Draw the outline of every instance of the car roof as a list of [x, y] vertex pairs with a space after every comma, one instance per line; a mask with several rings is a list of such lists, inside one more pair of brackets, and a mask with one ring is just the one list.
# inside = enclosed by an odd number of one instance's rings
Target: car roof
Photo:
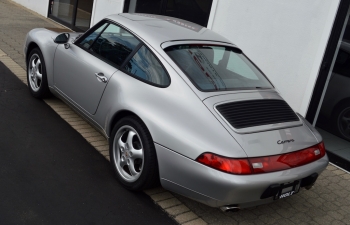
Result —
[[194, 23], [180, 19], [175, 18], [166, 16], [156, 15], [151, 14], [129, 13], [122, 13], [108, 16], [107, 18], [116, 22], [124, 26], [129, 29], [136, 34], [142, 39], [152, 45], [160, 45], [165, 42], [174, 41], [192, 40], [205, 41], [211, 41], [227, 43], [233, 45], [229, 40], [218, 34], [206, 28]]

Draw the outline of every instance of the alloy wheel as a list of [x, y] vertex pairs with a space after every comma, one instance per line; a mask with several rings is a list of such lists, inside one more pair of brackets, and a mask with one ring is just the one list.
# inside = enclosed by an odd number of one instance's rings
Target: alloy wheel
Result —
[[144, 152], [142, 142], [140, 137], [136, 130], [130, 126], [126, 125], [120, 127], [115, 136], [113, 144], [113, 157], [114, 163], [119, 174], [126, 182], [133, 182], [137, 180], [140, 176], [142, 172], [143, 168], [144, 156]]
[[28, 75], [29, 84], [31, 88], [34, 92], [40, 91], [39, 90], [42, 84], [43, 74], [42, 65], [41, 60], [38, 54], [37, 55], [36, 53], [32, 55], [29, 61], [28, 68], [29, 66]]

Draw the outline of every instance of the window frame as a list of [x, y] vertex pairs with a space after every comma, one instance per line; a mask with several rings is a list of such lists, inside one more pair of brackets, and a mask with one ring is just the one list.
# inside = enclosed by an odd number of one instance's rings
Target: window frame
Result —
[[[62, 24], [71, 29], [75, 31], [81, 32], [85, 32], [88, 31], [91, 25], [92, 19], [92, 13], [90, 18], [89, 25], [87, 28], [88, 29], [82, 29], [77, 26], [76, 27], [77, 13], [78, 7], [78, 3], [76, 0], [73, 4], [73, 11], [72, 20], [69, 22], [65, 21], [60, 18], [53, 15], [52, 16], [52, 11], [51, 9], [53, 1], [54, 0], [49, 0], [48, 3], [47, 19], [48, 18], [49, 18], [57, 22]], [[93, 13], [93, 10], [94, 6], [92, 6], [92, 11]]]
[[[163, 64], [159, 58], [139, 37], [133, 32], [129, 29], [122, 25], [112, 20], [108, 19], [104, 19], [92, 27], [88, 30], [76, 40], [75, 40], [73, 44], [81, 49], [94, 56], [117, 69], [130, 76], [147, 84], [160, 88], [166, 88], [170, 86], [171, 82], [171, 77]], [[125, 59], [120, 66], [106, 59], [100, 55], [90, 50], [93, 45], [95, 42], [110, 24], [116, 25], [117, 26], [125, 30], [135, 37], [139, 42], [139, 43], [135, 48]], [[129, 62], [142, 46], [145, 46], [157, 60], [160, 64], [169, 80], [168, 84], [164, 85], [160, 85], [143, 79], [134, 75], [134, 74], [128, 72], [123, 68], [127, 62]], [[105, 24], [105, 23], [109, 24], [98, 34], [96, 38], [93, 42], [89, 47], [88, 49], [87, 49], [80, 45], [81, 41], [82, 41], [92, 33]]]

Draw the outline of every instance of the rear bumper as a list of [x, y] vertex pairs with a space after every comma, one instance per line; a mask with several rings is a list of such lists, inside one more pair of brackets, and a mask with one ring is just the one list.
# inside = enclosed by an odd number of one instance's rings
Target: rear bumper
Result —
[[161, 183], [164, 188], [180, 194], [213, 207], [219, 207], [227, 205], [239, 205], [240, 209], [267, 203], [273, 201], [273, 197], [261, 199], [261, 197], [268, 187], [272, 185], [293, 182], [308, 177], [316, 172], [319, 176], [329, 163], [327, 155], [316, 161], [303, 166], [287, 170], [270, 173], [254, 175], [234, 175], [222, 172], [205, 166], [155, 143], [158, 158]]

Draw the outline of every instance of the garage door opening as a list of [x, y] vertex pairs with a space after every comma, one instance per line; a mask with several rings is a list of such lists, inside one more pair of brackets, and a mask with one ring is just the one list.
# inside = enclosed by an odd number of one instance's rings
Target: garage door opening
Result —
[[206, 27], [208, 23], [211, 8], [213, 0], [125, 0], [124, 8], [123, 12], [132, 13], [142, 13], [162, 15], [173, 17], [189, 21], [200, 25]]
[[324, 87], [315, 116], [313, 123], [322, 136], [329, 156], [332, 162], [350, 171], [350, 90], [350, 31], [349, 10], [347, 10], [347, 14], [338, 40], [334, 54], [330, 57], [334, 58], [330, 63], [330, 68], [325, 81]]

